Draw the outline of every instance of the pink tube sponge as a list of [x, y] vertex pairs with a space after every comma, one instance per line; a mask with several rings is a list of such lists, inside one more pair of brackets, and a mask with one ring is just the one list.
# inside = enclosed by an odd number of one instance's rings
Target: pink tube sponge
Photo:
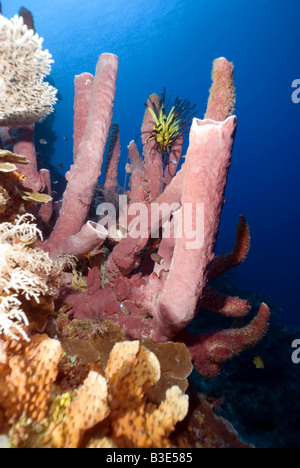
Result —
[[[88, 115], [82, 112], [82, 118], [85, 123], [84, 131], [78, 149], [75, 162], [70, 171], [68, 177], [68, 184], [63, 197], [63, 201], [58, 220], [55, 225], [54, 229], [46, 245], [47, 250], [51, 252], [61, 241], [78, 233], [86, 221], [96, 185], [101, 174], [101, 170], [105, 148], [111, 122], [116, 85], [117, 72], [118, 68], [118, 59], [116, 55], [106, 53], [101, 55], [96, 68], [96, 72], [92, 88]], [[88, 89], [91, 84], [88, 77], [85, 82]], [[77, 123], [78, 127], [82, 128], [78, 121]], [[80, 100], [74, 101], [80, 103]]]
[[108, 235], [108, 231], [102, 226], [92, 221], [88, 221], [76, 235], [63, 239], [52, 248], [49, 252], [51, 256], [56, 256], [64, 254], [68, 254], [78, 256], [83, 255], [87, 252], [91, 252], [96, 248], [100, 248], [103, 243]]
[[42, 184], [40, 176], [38, 172], [36, 153], [35, 149], [34, 140], [34, 125], [29, 125], [25, 126], [14, 128], [14, 136], [16, 139], [14, 146], [14, 150], [15, 154], [19, 154], [25, 156], [29, 163], [27, 166], [23, 166], [19, 165], [18, 168], [26, 177], [26, 186], [37, 192], [42, 191]]
[[73, 127], [74, 131], [73, 138], [73, 159], [75, 163], [75, 161], [78, 154], [78, 148], [83, 136], [88, 116], [94, 80], [94, 76], [89, 73], [85, 73], [75, 76], [74, 83], [75, 92], [74, 107], [74, 118]]
[[217, 121], [223, 121], [229, 116], [233, 115], [235, 102], [235, 91], [233, 69], [233, 63], [228, 62], [224, 57], [222, 57], [215, 60], [213, 64], [212, 77], [213, 82], [211, 87], [210, 92], [205, 119], [213, 119]]
[[205, 120], [193, 119], [190, 135], [190, 143], [187, 153], [183, 183], [182, 204], [182, 218], [186, 216], [188, 204], [192, 205], [192, 211], [188, 215], [190, 224], [195, 230], [197, 204], [204, 203], [204, 213], [203, 240], [202, 245], [196, 243], [196, 248], [191, 248], [190, 233], [183, 229], [183, 235], [176, 240], [170, 271], [164, 288], [158, 299], [155, 315], [157, 322], [155, 334], [155, 339], [169, 337], [181, 330], [194, 318], [197, 303], [207, 282], [208, 268], [214, 256], [214, 250], [224, 198], [223, 198], [227, 179], [227, 175], [230, 165], [233, 140], [237, 122], [236, 117], [232, 116], [220, 123], [212, 120]]
[[[157, 147], [155, 140], [148, 140], [152, 133], [155, 123], [153, 118], [147, 106], [145, 113], [142, 126], [142, 136], [144, 159], [144, 176], [147, 189], [147, 201], [151, 203], [153, 201], [162, 193], [163, 187], [163, 165], [161, 152]], [[159, 109], [160, 100], [157, 94], [152, 94], [148, 99], [147, 104], [151, 109], [154, 107]]]
[[194, 363], [198, 371], [204, 376], [208, 378], [216, 377], [220, 373], [221, 365], [230, 360], [248, 348], [255, 345], [264, 335], [267, 331], [269, 325], [270, 311], [267, 305], [262, 302], [257, 315], [246, 327], [241, 328], [229, 329], [223, 330], [206, 335], [202, 335], [200, 340], [198, 335], [194, 335], [194, 341], [192, 335], [186, 334], [185, 340], [188, 344]]

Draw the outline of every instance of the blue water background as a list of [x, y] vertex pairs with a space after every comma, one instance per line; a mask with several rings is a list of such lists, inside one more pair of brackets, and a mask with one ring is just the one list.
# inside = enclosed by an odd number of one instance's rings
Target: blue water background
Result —
[[216, 57], [224, 56], [235, 64], [235, 80], [237, 92], [236, 114], [238, 118], [238, 127], [226, 192], [226, 202], [222, 216], [216, 252], [226, 252], [232, 248], [236, 223], [240, 214], [244, 214], [250, 225], [252, 238], [251, 251], [245, 263], [236, 269], [235, 279], [238, 285], [250, 291], [270, 294], [283, 309], [282, 320], [289, 324], [300, 324], [299, 293], [299, 232], [300, 106], [291, 102], [292, 81], [300, 78], [299, 46], [300, 42], [300, 0], [184, 0], [42, 0], [28, 0], [22, 5], [19, 0], [3, 0], [3, 14], [11, 18], [23, 5], [33, 12], [37, 32], [45, 39], [44, 46], [50, 50], [55, 61], [51, 75], [64, 99], [56, 105], [56, 116], [53, 128], [58, 136], [55, 146], [55, 155], [51, 162], [55, 167], [63, 163], [67, 168], [59, 172], [64, 173], [72, 162], [73, 76], [85, 71], [94, 73], [96, 62], [101, 52], [111, 52], [119, 55], [120, 63], [114, 112], [114, 120], [120, 124], [122, 157], [121, 155], [119, 183], [123, 185], [128, 143], [139, 133], [144, 111], [144, 103], [150, 93], [161, 91], [164, 86], [176, 96], [189, 99], [196, 104], [200, 119], [204, 115], [211, 79], [211, 64]]

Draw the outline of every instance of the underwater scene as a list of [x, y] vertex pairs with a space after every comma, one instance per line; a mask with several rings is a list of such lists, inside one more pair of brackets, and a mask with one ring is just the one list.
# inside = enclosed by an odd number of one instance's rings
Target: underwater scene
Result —
[[[190, 463], [196, 448], [300, 448], [300, 371], [299, 250], [300, 206], [299, 187], [300, 67], [298, 59], [300, 0], [131, 0], [127, 2], [119, 0], [25, 0], [0, 1], [0, 448], [110, 448], [105, 462], [143, 462], [133, 449], [168, 449], [174, 458], [148, 460]], [[122, 449], [129, 449], [132, 459], [122, 458]]]

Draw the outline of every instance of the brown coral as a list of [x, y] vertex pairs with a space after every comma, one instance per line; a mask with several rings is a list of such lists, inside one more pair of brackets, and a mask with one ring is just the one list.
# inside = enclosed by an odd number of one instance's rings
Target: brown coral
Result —
[[175, 385], [179, 387], [183, 393], [187, 390], [189, 384], [187, 380], [193, 369], [190, 352], [184, 343], [164, 342], [166, 343], [156, 343], [148, 338], [141, 341], [141, 344], [154, 353], [159, 360], [161, 371], [161, 376], [159, 382], [152, 386], [147, 393], [147, 397], [154, 403], [159, 404], [164, 400], [167, 389]]
[[19, 171], [18, 173], [16, 164], [28, 164], [27, 160], [24, 156], [18, 155], [7, 150], [0, 150], [0, 222], [11, 221], [24, 212], [33, 204], [42, 204], [50, 202], [52, 199], [49, 195], [38, 193], [23, 185], [25, 178]]

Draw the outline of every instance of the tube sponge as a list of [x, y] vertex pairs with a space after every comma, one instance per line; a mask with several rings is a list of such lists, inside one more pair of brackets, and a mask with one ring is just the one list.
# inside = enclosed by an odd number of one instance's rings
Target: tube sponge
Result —
[[218, 121], [223, 121], [234, 113], [235, 97], [235, 92], [233, 68], [233, 63], [228, 62], [223, 56], [214, 61], [212, 73], [212, 85], [210, 89], [210, 94], [207, 107], [207, 109], [204, 119], [212, 119]]

